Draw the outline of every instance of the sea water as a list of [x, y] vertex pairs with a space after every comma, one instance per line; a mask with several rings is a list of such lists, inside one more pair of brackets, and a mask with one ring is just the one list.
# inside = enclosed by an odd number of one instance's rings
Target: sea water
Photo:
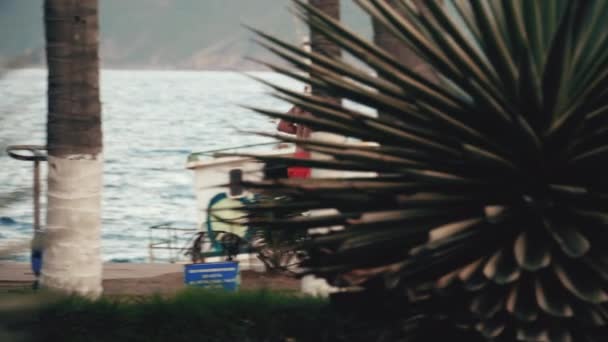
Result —
[[[273, 132], [277, 123], [240, 106], [246, 105], [285, 111], [291, 106], [272, 97], [269, 88], [241, 73], [200, 71], [154, 71], [102, 70], [101, 75], [101, 97], [103, 109], [104, 177], [102, 224], [102, 252], [104, 261], [127, 262], [148, 262], [148, 226], [166, 222], [174, 222], [181, 227], [192, 228], [196, 226], [196, 207], [192, 172], [184, 168], [187, 156], [194, 152], [265, 142], [263, 138], [238, 132], [238, 130], [259, 130]], [[46, 71], [41, 69], [25, 69], [11, 72], [0, 79], [0, 145], [15, 144], [45, 144], [46, 131]], [[31, 237], [33, 217], [31, 189], [32, 183], [32, 163], [12, 159], [0, 150], [0, 195], [21, 189], [29, 192], [22, 199], [5, 207], [0, 206], [0, 246], [26, 241]], [[259, 72], [252, 75], [301, 91], [301, 84], [273, 73]], [[13, 254], [10, 259], [28, 261], [29, 251]], [[45, 191], [42, 195], [42, 220], [44, 224]], [[44, 184], [46, 171], [43, 167], [42, 178]]]

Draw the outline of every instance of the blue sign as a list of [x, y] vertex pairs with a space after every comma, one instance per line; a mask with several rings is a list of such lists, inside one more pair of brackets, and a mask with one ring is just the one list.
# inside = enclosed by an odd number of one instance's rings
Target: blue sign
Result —
[[240, 279], [239, 274], [239, 264], [236, 262], [213, 262], [211, 263], [187, 264], [184, 270], [184, 276], [185, 284], [207, 288], [217, 288], [232, 291], [237, 291]]

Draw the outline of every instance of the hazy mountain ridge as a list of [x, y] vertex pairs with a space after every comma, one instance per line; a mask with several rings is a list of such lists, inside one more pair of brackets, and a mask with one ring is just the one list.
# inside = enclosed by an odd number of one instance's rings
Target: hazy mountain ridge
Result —
[[[286, 0], [99, 0], [101, 25], [100, 50], [103, 66], [110, 68], [196, 69], [227, 70], [249, 70], [260, 68], [243, 57], [248, 56], [265, 60], [275, 60], [272, 56], [252, 41], [252, 36], [241, 24], [246, 24], [266, 31], [292, 42], [300, 42], [306, 27], [289, 12], [290, 1]], [[42, 0], [0, 0], [0, 61], [23, 55], [28, 64], [44, 64], [44, 45]], [[347, 0], [342, 3], [343, 20], [357, 31], [369, 37], [370, 26], [369, 20], [351, 0]]]

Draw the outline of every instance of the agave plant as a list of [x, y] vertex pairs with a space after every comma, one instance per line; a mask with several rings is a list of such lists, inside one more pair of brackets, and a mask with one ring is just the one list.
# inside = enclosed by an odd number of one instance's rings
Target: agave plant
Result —
[[[335, 95], [383, 112], [380, 118], [317, 96], [308, 96], [271, 83], [278, 97], [312, 112], [311, 117], [299, 117], [261, 108], [252, 108], [261, 114], [305, 124], [315, 130], [335, 133], [376, 144], [354, 144], [280, 137], [332, 158], [302, 160], [288, 157], [257, 156], [261, 160], [322, 169], [371, 172], [378, 177], [271, 180], [245, 184], [254, 189], [275, 192], [291, 200], [279, 203], [262, 203], [248, 207], [252, 224], [275, 229], [306, 230], [320, 227], [339, 226], [328, 233], [316, 235], [302, 247], [308, 253], [302, 264], [304, 269], [340, 285], [365, 284], [371, 279], [384, 279], [387, 286], [429, 292], [422, 296], [419, 313], [447, 318], [450, 322], [479, 331], [485, 339], [495, 341], [601, 341], [607, 333], [608, 307], [608, 180], [608, 1], [598, 0], [577, 1], [551, 0], [426, 1], [429, 11], [419, 12], [410, 1], [399, 1], [397, 10], [383, 0], [355, 0], [372, 17], [394, 33], [432, 68], [440, 82], [431, 82], [327, 15], [299, 0], [294, 4], [303, 20], [381, 75], [380, 79], [357, 65], [302, 49], [257, 30], [261, 44], [297, 68], [266, 64], [273, 70]], [[298, 216], [285, 219], [265, 219], [267, 212], [314, 211], [332, 209], [334, 213], [318, 216]]]

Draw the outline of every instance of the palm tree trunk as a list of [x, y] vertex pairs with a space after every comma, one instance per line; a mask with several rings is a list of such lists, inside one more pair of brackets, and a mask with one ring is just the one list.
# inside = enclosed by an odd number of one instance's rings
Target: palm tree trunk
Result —
[[[325, 35], [311, 27], [310, 34], [311, 52], [322, 54], [338, 60], [341, 56], [341, 48], [335, 44], [324, 36]], [[340, 0], [309, 0], [309, 4], [314, 7], [333, 18], [340, 20]], [[317, 140], [322, 140], [339, 143], [347, 141], [344, 136], [326, 132], [316, 131], [310, 133], [310, 138]], [[335, 177], [342, 177], [342, 171], [322, 169], [313, 169], [311, 171], [312, 178]], [[336, 103], [340, 103], [341, 99], [325, 90], [312, 87], [312, 94], [323, 97]], [[327, 156], [316, 152], [311, 152], [312, 159], [327, 159]], [[316, 74], [309, 75], [314, 78]]]
[[[311, 48], [312, 52], [319, 53], [334, 58], [340, 58], [341, 54], [341, 49], [335, 44], [325, 37], [322, 33], [315, 29], [311, 29], [310, 36]], [[309, 4], [330, 16], [336, 19], [340, 20], [340, 0], [309, 0]], [[313, 87], [311, 92], [315, 95], [327, 97], [339, 103], [339, 99], [321, 89], [316, 89]]]
[[47, 132], [48, 168], [47, 221], [44, 252], [44, 262], [41, 282], [43, 286], [60, 291], [94, 297], [102, 293], [101, 279], [102, 267], [100, 251], [102, 171], [102, 154], [101, 105], [99, 99], [99, 77], [97, 0], [45, 0], [45, 14], [46, 46], [48, 70], [48, 111]]
[[[437, 76], [427, 63], [426, 63], [419, 57], [401, 40], [377, 20], [372, 19], [373, 35], [373, 40], [376, 45], [391, 54], [404, 64], [408, 66], [413, 70], [417, 72], [421, 75], [434, 82], [438, 81]], [[423, 13], [428, 10], [424, 5], [424, 1], [416, 0], [414, 2], [417, 8]], [[400, 8], [396, 5], [399, 0], [384, 0], [390, 5], [398, 10]], [[382, 77], [381, 73], [379, 76]]]
[[[312, 52], [323, 54], [336, 59], [341, 57], [341, 49], [316, 30], [311, 28], [310, 35], [311, 48]], [[307, 275], [301, 279], [301, 291], [308, 294], [316, 296], [327, 296], [335, 289], [328, 285], [325, 280], [311, 275]], [[340, 19], [340, 0], [309, 0], [309, 4], [336, 19]], [[310, 134], [310, 138], [317, 140], [322, 140], [334, 142], [343, 142], [347, 139], [343, 136], [326, 132], [314, 131]], [[324, 169], [317, 169], [313, 168], [311, 171], [311, 178], [319, 178], [342, 177], [343, 173], [341, 171]], [[341, 101], [338, 97], [321, 89], [312, 87], [312, 91], [313, 95], [322, 96], [337, 103]], [[319, 216], [336, 212], [331, 210], [313, 210], [309, 213], [314, 216]], [[328, 157], [320, 153], [312, 152], [310, 156], [314, 159], [328, 159]], [[311, 73], [311, 77], [316, 76]]]

